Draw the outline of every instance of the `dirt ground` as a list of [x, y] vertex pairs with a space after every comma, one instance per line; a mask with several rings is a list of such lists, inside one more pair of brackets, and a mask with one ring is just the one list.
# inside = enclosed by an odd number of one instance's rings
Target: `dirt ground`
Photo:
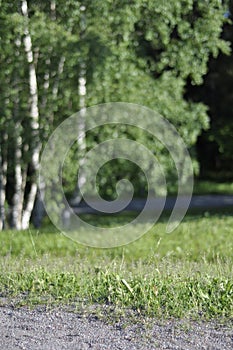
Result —
[[100, 350], [105, 349], [114, 350], [119, 349], [126, 350], [177, 349], [181, 350], [206, 349], [233, 350], [233, 323], [224, 324], [217, 322], [202, 322], [183, 320], [163, 320], [149, 319], [146, 321], [140, 318], [129, 321], [126, 317], [125, 319], [108, 321], [99, 319], [97, 316], [89, 315], [84, 316], [76, 312], [72, 312], [59, 308], [48, 310], [44, 307], [40, 306], [31, 310], [26, 307], [17, 308], [7, 305], [0, 307], [0, 349], [8, 350], [21, 349], [39, 350], [80, 349], [80, 350], [91, 349]]

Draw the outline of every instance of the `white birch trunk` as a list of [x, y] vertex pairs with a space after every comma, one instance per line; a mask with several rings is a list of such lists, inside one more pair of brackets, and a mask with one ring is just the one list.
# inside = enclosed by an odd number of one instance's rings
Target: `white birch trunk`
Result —
[[[15, 149], [15, 185], [13, 199], [13, 203], [11, 217], [11, 227], [16, 229], [19, 230], [21, 229], [21, 225], [23, 206], [23, 198], [22, 191], [23, 181], [21, 164], [22, 156], [22, 149], [21, 151], [22, 144], [22, 140], [21, 136], [16, 136]], [[19, 123], [16, 123], [15, 127], [19, 129]]]
[[[55, 72], [55, 77], [54, 84], [52, 90], [53, 101], [55, 101], [57, 100], [59, 84], [60, 78], [63, 72], [64, 68], [65, 61], [65, 57], [63, 56], [61, 56], [58, 65], [57, 72]], [[52, 21], [56, 21], [57, 16], [56, 15], [56, 0], [51, 0], [50, 5], [50, 16]]]
[[38, 189], [37, 182], [36, 184], [35, 182], [31, 184], [31, 188], [28, 196], [27, 203], [25, 210], [23, 211], [22, 222], [22, 229], [24, 230], [29, 228], [29, 225], [32, 212], [34, 205], [37, 192], [37, 187]]
[[[85, 162], [86, 142], [86, 135], [85, 131], [86, 121], [86, 65], [85, 58], [82, 58], [81, 60], [79, 78], [79, 104], [80, 108], [78, 124], [78, 133], [77, 138], [79, 157], [78, 164], [79, 162], [79, 169], [83, 169], [82, 168]], [[76, 190], [74, 201], [81, 201], [81, 190], [86, 183], [86, 176], [84, 171], [81, 171], [79, 175], [79, 179]], [[81, 38], [86, 30], [85, 6], [80, 6], [81, 16], [80, 23], [81, 31]]]
[[[46, 67], [44, 77], [44, 81], [43, 88], [44, 86], [44, 91], [42, 99], [42, 104], [41, 109], [43, 112], [46, 108], [47, 102], [47, 97], [48, 91], [50, 84], [50, 74], [51, 62], [51, 58], [50, 58], [53, 51], [53, 47], [51, 46], [50, 45], [48, 52], [48, 56], [45, 63], [47, 68]], [[51, 0], [50, 3], [50, 17], [52, 21], [55, 21], [56, 19], [56, 2], [55, 0]]]
[[[0, 231], [4, 229], [5, 227], [5, 220], [6, 222], [5, 213], [5, 209], [6, 191], [6, 182], [7, 164], [7, 159], [4, 157], [1, 146], [0, 147]], [[3, 139], [5, 142], [4, 138]]]
[[[79, 160], [79, 166], [81, 169], [85, 162], [86, 142], [86, 136], [85, 131], [86, 119], [85, 121], [86, 113], [86, 66], [84, 62], [82, 62], [79, 80], [79, 86], [80, 106], [80, 110], [78, 124], [78, 149], [80, 157]], [[79, 187], [81, 188], [85, 185], [86, 181], [86, 177], [84, 172], [82, 171], [79, 178]]]
[[[46, 60], [46, 67], [47, 67], [45, 71], [44, 78], [44, 82], [43, 86], [44, 90], [42, 99], [41, 108], [42, 113], [45, 112], [46, 114], [47, 100], [48, 91], [50, 84], [50, 67], [51, 61], [49, 56]], [[49, 53], [50, 55], [52, 51], [52, 47]]]
[[60, 78], [64, 70], [65, 58], [64, 56], [61, 56], [58, 66], [58, 67], [55, 80], [54, 83], [52, 91], [53, 99], [55, 102], [56, 100], [58, 95], [58, 91]]
[[[50, 56], [53, 51], [53, 47], [50, 47], [47, 60], [46, 59], [46, 64], [48, 68], [44, 76], [44, 95], [42, 101], [41, 111], [46, 113], [47, 101], [47, 96], [48, 90], [51, 85], [51, 78], [55, 76], [52, 88], [52, 94], [53, 102], [56, 103], [58, 95], [60, 78], [64, 70], [65, 61], [65, 57], [61, 56], [58, 64], [57, 71], [51, 71], [51, 61]], [[40, 189], [38, 189], [34, 206], [32, 219], [33, 225], [37, 228], [41, 226], [42, 222], [45, 213], [44, 204], [45, 190], [45, 185], [41, 178], [40, 185]], [[57, 16], [56, 15], [56, 0], [50, 0], [50, 17], [52, 21], [56, 21]], [[53, 125], [54, 119], [54, 112], [50, 109], [48, 121], [49, 125]], [[45, 135], [45, 137], [49, 135]]]
[[[53, 47], [51, 46], [48, 53], [48, 57], [46, 63], [47, 69], [44, 75], [44, 95], [42, 99], [41, 111], [46, 113], [47, 101], [47, 96], [49, 88], [51, 85], [51, 77], [55, 76], [52, 88], [52, 94], [53, 102], [56, 103], [58, 95], [59, 86], [60, 78], [64, 70], [65, 57], [61, 55], [56, 72], [52, 71], [51, 73], [51, 61], [50, 56], [53, 51]], [[41, 226], [42, 222], [45, 213], [44, 204], [45, 190], [45, 185], [42, 179], [40, 181], [40, 189], [38, 189], [34, 206], [32, 219], [33, 225], [37, 228]], [[50, 0], [50, 17], [52, 21], [56, 21], [57, 16], [56, 15], [56, 0]], [[54, 112], [50, 109], [48, 121], [49, 125], [53, 125], [54, 119]], [[45, 135], [45, 137], [49, 135]]]
[[[31, 164], [34, 171], [37, 172], [39, 167], [39, 158], [40, 154], [41, 144], [39, 140], [39, 120], [38, 99], [37, 80], [35, 64], [33, 56], [32, 44], [31, 37], [29, 30], [28, 21], [28, 6], [26, 0], [21, 0], [21, 8], [22, 14], [25, 20], [24, 35], [24, 46], [28, 64], [29, 68], [29, 79], [30, 97], [29, 102], [30, 106], [31, 128], [32, 135], [34, 143], [31, 152]], [[29, 226], [30, 219], [36, 196], [37, 190], [37, 183], [35, 179], [31, 184], [31, 186], [25, 207], [22, 216], [22, 229], [27, 229]]]
[[51, 18], [54, 22], [56, 19], [56, 0], [51, 0], [50, 4], [50, 8]]
[[[11, 215], [10, 226], [15, 229], [20, 230], [21, 228], [21, 224], [23, 205], [24, 194], [23, 185], [24, 185], [22, 171], [22, 139], [20, 130], [21, 126], [19, 119], [19, 96], [17, 92], [14, 98], [14, 105], [13, 118], [15, 123], [14, 144], [14, 194], [13, 194]], [[21, 42], [20, 37], [15, 40], [16, 49], [15, 50], [15, 55], [17, 56], [20, 54], [19, 49]], [[15, 76], [15, 84], [17, 85], [19, 81], [18, 77], [18, 73], [16, 71]]]

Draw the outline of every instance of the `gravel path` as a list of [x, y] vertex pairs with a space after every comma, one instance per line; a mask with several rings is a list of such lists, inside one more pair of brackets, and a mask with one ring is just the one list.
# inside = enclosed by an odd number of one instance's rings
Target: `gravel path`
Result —
[[[210, 209], [227, 208], [233, 208], [233, 195], [193, 195], [190, 202], [189, 207], [191, 209], [201, 209], [206, 210]], [[142, 199], [134, 198], [127, 206], [127, 201], [118, 200], [115, 210], [118, 211], [117, 206], [125, 208], [123, 211], [141, 211], [144, 207], [147, 199]], [[79, 214], [86, 213], [98, 213], [98, 211], [94, 209], [89, 205], [83, 202], [75, 205], [75, 202], [71, 204], [75, 213]], [[150, 204], [147, 205], [147, 209], [155, 211], [160, 208], [163, 202], [164, 198], [158, 198], [150, 198]], [[169, 211], [173, 209], [175, 205], [177, 197], [167, 196], [165, 202], [164, 209]], [[180, 196], [177, 205], [179, 209], [186, 207], [186, 202], [187, 198], [184, 196]], [[94, 206], [98, 206], [98, 202], [93, 201]]]
[[21, 349], [40, 350], [49, 350], [72, 349], [79, 350], [91, 349], [100, 350], [104, 349], [115, 350], [120, 349], [124, 350], [179, 349], [189, 350], [196, 349], [206, 349], [233, 350], [233, 329], [232, 324], [226, 325], [218, 324], [214, 322], [199, 322], [180, 320], [159, 321], [153, 319], [146, 323], [141, 320], [136, 322], [118, 321], [111, 324], [104, 322], [93, 316], [84, 317], [77, 313], [67, 311], [60, 309], [55, 309], [49, 311], [42, 307], [38, 307], [33, 310], [22, 307], [18, 309], [8, 306], [0, 307], [0, 349], [9, 350]]

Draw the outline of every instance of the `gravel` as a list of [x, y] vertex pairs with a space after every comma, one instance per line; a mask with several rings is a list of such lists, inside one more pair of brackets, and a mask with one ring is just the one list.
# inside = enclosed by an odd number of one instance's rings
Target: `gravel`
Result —
[[17, 349], [44, 350], [74, 349], [77, 350], [93, 349], [98, 350], [106, 349], [113, 350], [120, 349], [125, 350], [176, 349], [183, 350], [196, 349], [211, 349], [228, 350], [233, 349], [233, 326], [232, 322], [225, 324], [214, 321], [209, 322], [184, 320], [167, 320], [149, 319], [145, 320], [141, 317], [131, 320], [127, 317], [110, 322], [109, 318], [105, 320], [93, 315], [84, 316], [76, 312], [72, 312], [59, 308], [49, 310], [42, 306], [31, 309], [24, 307], [17, 308], [9, 306], [2, 306], [0, 309], [0, 349], [9, 350]]

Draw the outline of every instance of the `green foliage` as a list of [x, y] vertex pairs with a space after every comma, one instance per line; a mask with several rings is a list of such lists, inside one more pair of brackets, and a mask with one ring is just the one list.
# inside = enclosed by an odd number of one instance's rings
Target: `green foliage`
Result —
[[[85, 62], [87, 73], [87, 85], [86, 106], [107, 102], [121, 101], [137, 103], [151, 108], [160, 113], [175, 125], [189, 148], [193, 146], [202, 129], [208, 127], [207, 108], [201, 103], [194, 103], [184, 98], [188, 79], [194, 84], [200, 84], [207, 71], [209, 58], [221, 52], [229, 52], [229, 44], [220, 37], [225, 19], [223, 15], [225, 9], [220, 1], [173, 0], [168, 2], [157, 0], [134, 0], [127, 2], [121, 0], [113, 1], [88, 0], [84, 3], [72, 0], [64, 2], [57, 0], [55, 14], [51, 11], [50, 2], [29, 1], [29, 15], [28, 22], [32, 43], [37, 76], [40, 119], [40, 137], [44, 143], [56, 126], [65, 118], [80, 109], [80, 97], [78, 93], [78, 82], [81, 62]], [[22, 42], [24, 35], [24, 21], [15, 2], [5, 1], [1, 7], [1, 21], [0, 32], [1, 48], [0, 53], [1, 67], [0, 72], [1, 82], [1, 129], [7, 130], [12, 137], [9, 141], [9, 146], [14, 150], [14, 141], [18, 133], [22, 136], [25, 151], [22, 157], [22, 166], [26, 167], [30, 160], [30, 146], [33, 142], [33, 134], [28, 126], [30, 121], [28, 107], [28, 69]], [[66, 192], [70, 193], [74, 185], [74, 167], [70, 167], [74, 155], [66, 163], [64, 184]], [[171, 163], [164, 150], [156, 150], [161, 157], [166, 170], [174, 182], [174, 175], [171, 170]], [[109, 193], [109, 176], [112, 164], [105, 167], [106, 175], [100, 175], [104, 182], [102, 192]], [[110, 128], [97, 136], [96, 142], [104, 141], [104, 133], [111, 134]], [[137, 187], [144, 187], [144, 180], [139, 175]], [[89, 134], [86, 141], [90, 149], [93, 145], [92, 138]], [[149, 138], [134, 132], [139, 141]], [[17, 121], [22, 127], [16, 131], [13, 127]], [[13, 169], [15, 160], [13, 156], [9, 161]], [[116, 165], [117, 171], [121, 176], [120, 166]], [[85, 11], [80, 10], [85, 3]], [[129, 165], [127, 171], [134, 169]], [[82, 25], [85, 20], [85, 31]]]
[[[193, 84], [200, 84], [204, 75], [207, 71], [208, 61], [211, 55], [217, 56], [219, 50], [229, 52], [229, 44], [220, 38], [224, 20], [223, 13], [223, 8], [219, 2], [211, 1], [202, 4], [196, 1], [170, 1], [166, 3], [159, 1], [133, 1], [129, 4], [121, 1], [105, 2], [93, 1], [88, 10], [92, 9], [96, 16], [90, 18], [87, 11], [87, 37], [91, 36], [93, 32], [98, 33], [98, 43], [91, 41], [89, 55], [90, 71], [88, 68], [87, 105], [94, 105], [101, 102], [118, 101], [132, 102], [147, 106], [159, 112], [175, 125], [189, 148], [194, 145], [201, 130], [208, 128], [207, 108], [202, 103], [193, 103], [184, 99], [187, 80], [191, 80]], [[174, 183], [175, 175], [168, 156], [164, 150], [157, 150], [156, 155], [160, 157], [168, 180], [168, 186]], [[106, 167], [106, 175], [103, 180], [107, 185], [109, 179], [107, 175], [112, 171]], [[101, 46], [101, 55], [96, 46]], [[98, 137], [102, 142], [102, 131]], [[143, 187], [144, 183], [139, 181], [139, 186]], [[103, 191], [108, 191], [107, 187], [103, 187]], [[195, 172], [199, 167], [195, 164]], [[119, 166], [118, 171], [123, 176]], [[94, 63], [95, 69], [90, 68]], [[99, 55], [93, 55], [96, 51]]]
[[[232, 144], [233, 126], [232, 117], [233, 113], [232, 104], [233, 76], [233, 66], [232, 53], [227, 56], [222, 54], [216, 59], [211, 59], [209, 66], [209, 71], [204, 80], [203, 86], [196, 88], [190, 89], [190, 96], [196, 101], [203, 101], [209, 108], [208, 114], [210, 118], [210, 128], [201, 135], [199, 142], [199, 157], [201, 164], [201, 175], [206, 178], [211, 177], [217, 180], [232, 180]], [[232, 21], [233, 17], [233, 1], [229, 1], [228, 19], [223, 28], [222, 37], [230, 42], [231, 46], [233, 42], [233, 25]], [[202, 153], [203, 145], [205, 148], [205, 154]]]

